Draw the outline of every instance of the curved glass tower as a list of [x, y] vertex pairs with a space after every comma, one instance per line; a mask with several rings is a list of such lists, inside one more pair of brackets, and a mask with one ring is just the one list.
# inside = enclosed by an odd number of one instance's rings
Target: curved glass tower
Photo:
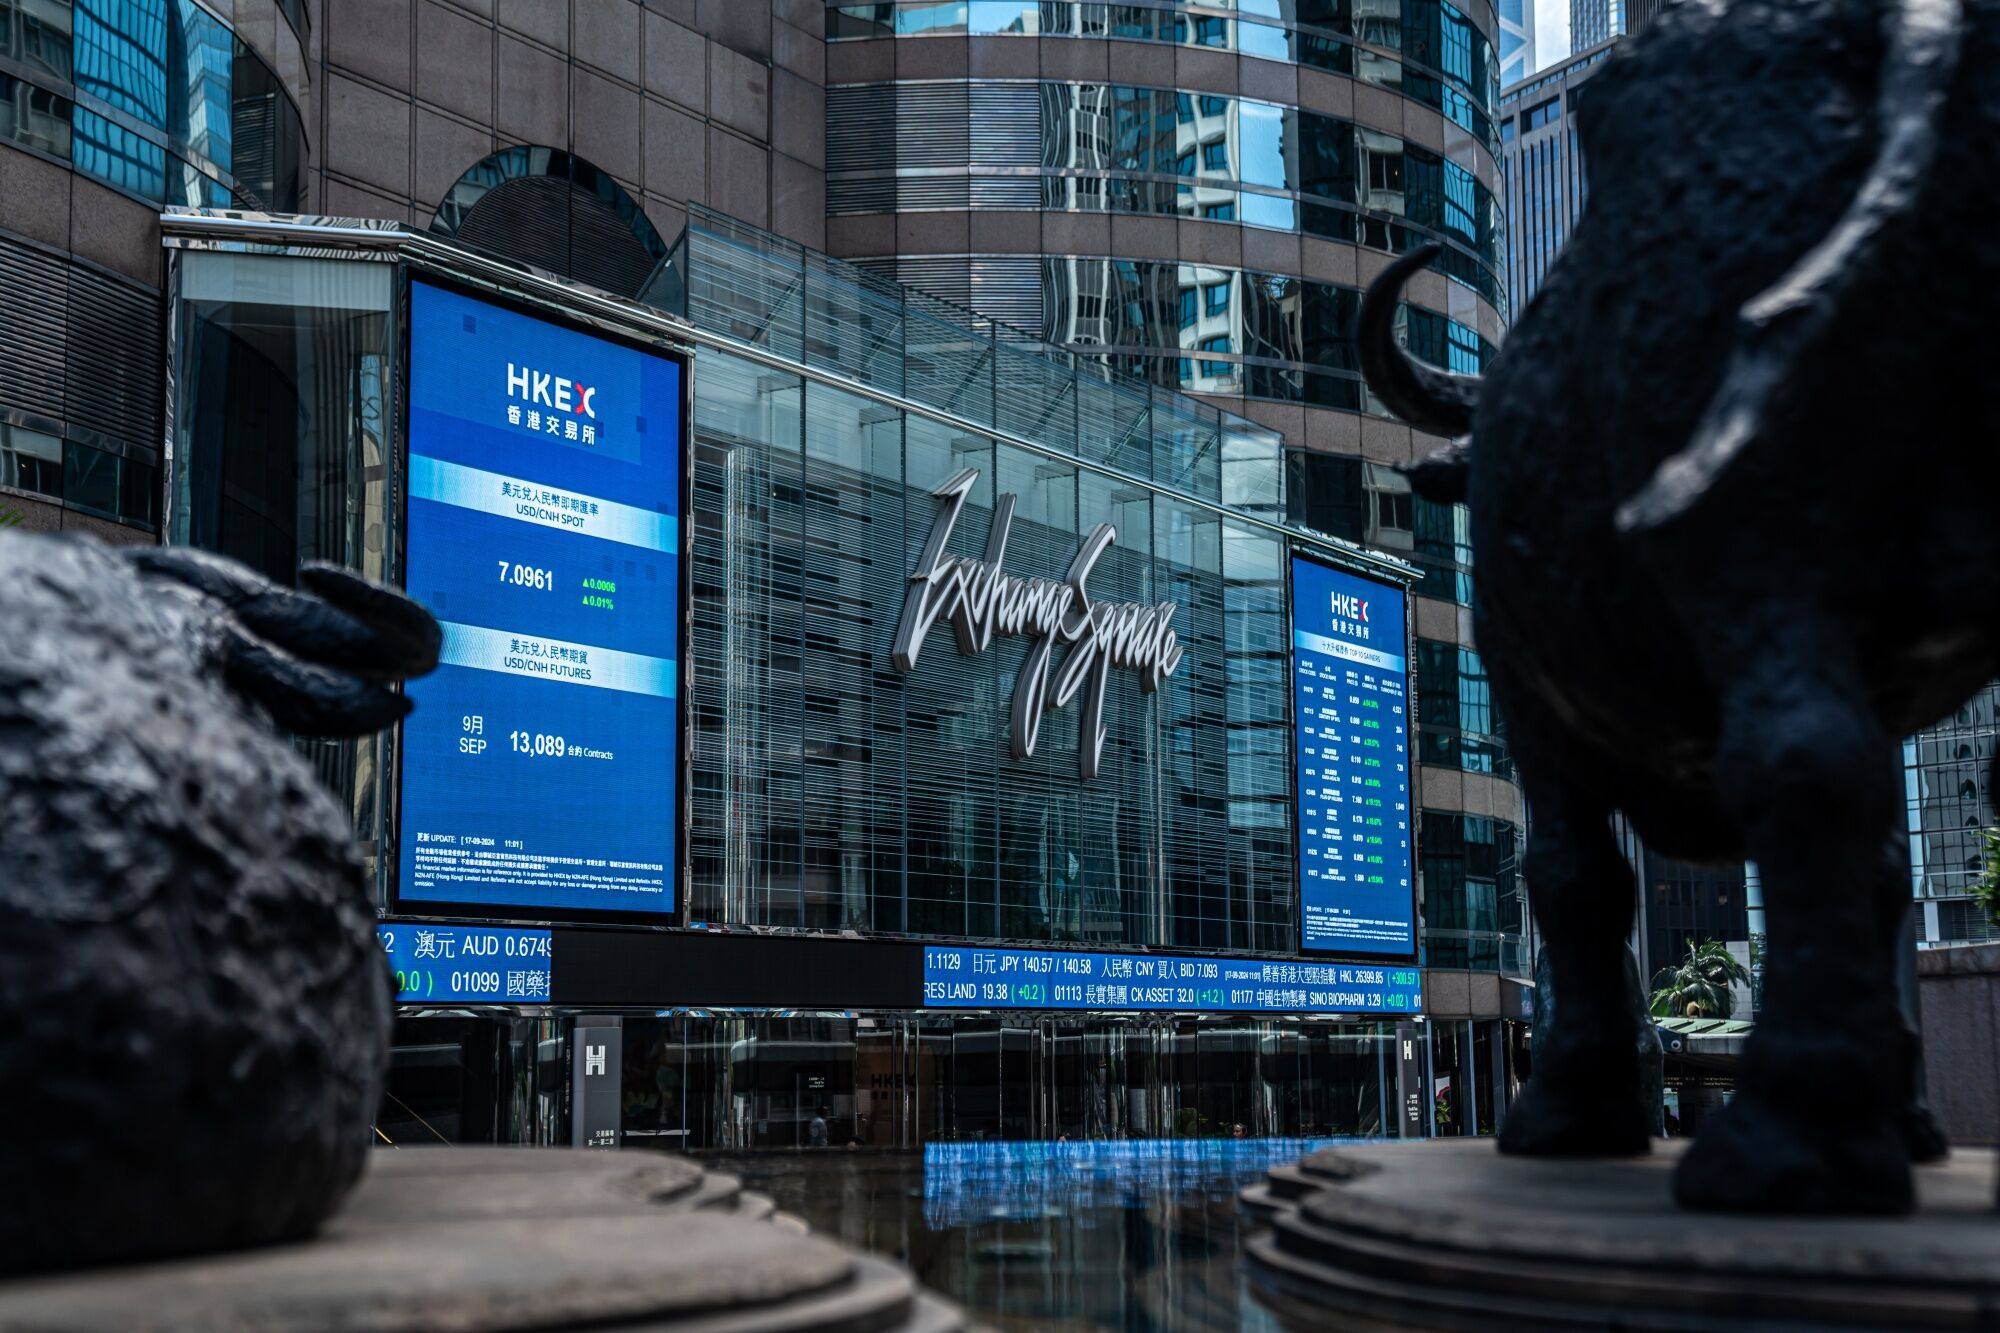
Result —
[[1416, 355], [1459, 371], [1479, 371], [1502, 336], [1506, 306], [1496, 123], [1502, 18], [1485, 0], [1262, 0], [1209, 4], [918, 0], [827, 9], [827, 222], [829, 250], [1045, 340], [1277, 428], [1287, 441], [1287, 511], [1319, 530], [1407, 555], [1426, 570], [1417, 605], [1423, 870], [1428, 962], [1483, 973], [1524, 971], [1525, 902], [1516, 874], [1522, 807], [1469, 630], [1470, 572], [1463, 512], [1417, 499], [1394, 468], [1438, 445], [1384, 414], [1363, 385], [1351, 332], [1362, 289], [1393, 255], [1434, 240], [1443, 253], [1409, 288], [1401, 331]]
[[157, 219], [163, 207], [185, 206], [297, 211], [303, 207], [305, 55], [311, 32], [301, 0], [250, 0], [217, 6], [192, 0], [0, 0], [0, 341], [9, 351], [0, 361], [0, 528], [85, 532], [114, 543], [152, 540], [158, 525], [162, 386], [162, 262]]

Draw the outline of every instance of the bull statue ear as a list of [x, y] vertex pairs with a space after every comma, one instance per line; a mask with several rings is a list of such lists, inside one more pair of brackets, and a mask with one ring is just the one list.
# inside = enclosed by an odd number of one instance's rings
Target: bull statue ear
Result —
[[1444, 444], [1416, 462], [1398, 469], [1409, 479], [1413, 490], [1422, 498], [1440, 504], [1462, 503], [1468, 499], [1472, 440], [1468, 437]]
[[1942, 114], [1960, 56], [1964, 23], [1962, 0], [1896, 0], [1887, 20], [1888, 42], [1877, 102], [1878, 152], [1853, 201], [1833, 228], [1775, 283], [1741, 307], [1737, 342], [1727, 371], [1686, 447], [1661, 463], [1648, 483], [1617, 510], [1617, 529], [1630, 535], [1661, 529], [1693, 510], [1741, 458], [1764, 442], [1774, 400], [1791, 386], [1839, 321], [1861, 276], [1877, 269], [1886, 239], [1909, 222], [1936, 159]]
[[409, 713], [409, 699], [391, 688], [395, 683], [427, 674], [438, 665], [442, 637], [439, 625], [425, 608], [396, 591], [329, 564], [310, 562], [300, 569], [298, 590], [282, 588], [223, 556], [184, 547], [129, 547], [125, 558], [149, 582], [186, 588], [227, 614], [218, 652], [222, 677], [239, 696], [261, 706], [275, 724], [301, 736], [346, 737], [366, 735], [391, 725]]

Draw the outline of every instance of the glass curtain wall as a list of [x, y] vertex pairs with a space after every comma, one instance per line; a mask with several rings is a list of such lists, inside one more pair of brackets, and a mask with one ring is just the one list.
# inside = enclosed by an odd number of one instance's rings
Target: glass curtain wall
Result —
[[[1178, 216], [1290, 231], [1401, 252], [1433, 239], [1447, 244], [1431, 266], [1500, 305], [1503, 231], [1497, 198], [1466, 164], [1429, 147], [1350, 121], [1273, 103], [1150, 87], [1046, 82], [1035, 85], [925, 82], [848, 84], [828, 89], [829, 216], [978, 206]], [[925, 143], [921, 166], [910, 165], [909, 143]], [[983, 128], [998, 119], [1021, 131], [998, 135]]]
[[[696, 795], [692, 899], [696, 921], [1094, 944], [1290, 950], [1295, 933], [1285, 789], [1281, 539], [1261, 529], [1227, 524], [1232, 581], [1225, 583], [1223, 517], [1107, 475], [745, 360], [703, 350], [695, 366], [694, 658], [698, 686], [692, 727]], [[983, 551], [997, 495], [1016, 497], [1004, 564], [1008, 572], [1060, 580], [1084, 535], [1106, 522], [1118, 536], [1090, 577], [1097, 598], [1172, 603], [1184, 660], [1169, 686], [1149, 695], [1125, 672], [1108, 684], [1102, 771], [1088, 783], [1078, 777], [1076, 709], [1045, 714], [1033, 756], [1014, 761], [1002, 753], [1026, 644], [1007, 638], [970, 657], [938, 630], [907, 677], [885, 663], [912, 568], [940, 508], [931, 491], [966, 468], [979, 474], [951, 541], [953, 551]], [[1202, 468], [1215, 451], [1185, 444], [1178, 468]]]
[[[79, 172], [155, 204], [297, 211], [301, 201], [304, 136], [300, 114], [273, 68], [206, 7], [189, 0], [0, 0], [0, 58], [13, 63], [0, 77], [0, 138], [73, 162]], [[299, 47], [296, 31], [280, 28], [271, 35], [281, 46]]]
[[[624, 1014], [621, 1023], [622, 1138], [627, 1146], [670, 1150], [814, 1148], [812, 1121], [825, 1117], [828, 1147], [896, 1148], [946, 1142], [1378, 1136], [1391, 1122], [1395, 1095], [1394, 1028], [1383, 1024], [1110, 1016], [863, 1014], [741, 1014], [692, 1012]], [[560, 1016], [466, 1011], [406, 1011], [397, 1021], [378, 1129], [395, 1144], [568, 1141], [568, 1020]]]
[[[1291, 478], [1278, 435], [1041, 344], [963, 311], [697, 209], [673, 259], [674, 301], [697, 324], [792, 361], [826, 366], [886, 396], [836, 389], [774, 364], [705, 348], [695, 358], [695, 507], [693, 916], [702, 922], [1104, 946], [1161, 946], [1290, 953], [1296, 946], [1296, 879], [1289, 814], [1289, 705], [1283, 535], [1248, 520], [1284, 517]], [[1032, 756], [1005, 754], [1025, 642], [1001, 637], [979, 654], [959, 653], [948, 629], [934, 632], [907, 676], [886, 662], [908, 581], [940, 511], [937, 488], [971, 471], [949, 550], [983, 553], [1000, 496], [1014, 497], [1003, 565], [1008, 574], [1061, 580], [1082, 540], [1102, 523], [1117, 533], [1089, 576], [1094, 598], [1171, 606], [1181, 668], [1156, 694], [1120, 671], [1108, 682], [1101, 773], [1080, 779], [1074, 709], [1045, 714]], [[896, 396], [948, 412], [953, 421], [901, 409]], [[1405, 486], [1402, 546], [1413, 548]]]
[[[1020, 261], [1041, 271], [1032, 317], [1048, 340], [1082, 349], [1113, 348], [1100, 354], [1118, 370], [1181, 391], [1293, 401], [1357, 411], [1369, 402], [1353, 334], [1362, 294], [1357, 288], [1307, 282], [1295, 276], [1120, 259], [1052, 256]], [[1405, 306], [1399, 317], [1410, 351], [1422, 360], [1463, 373], [1480, 374], [1496, 349], [1468, 325], [1420, 307]], [[1000, 257], [965, 260], [968, 270], [999, 272], [1007, 262]]]
[[840, 5], [826, 12], [829, 40], [930, 36], [1074, 36], [1168, 43], [1228, 51], [1340, 73], [1393, 90], [1436, 109], [1483, 139], [1492, 137], [1490, 117], [1498, 99], [1498, 65], [1493, 48], [1460, 8], [1445, 0], [1405, 0], [1399, 5], [1250, 0], [1204, 4], [1200, 13], [1184, 5], [1145, 0], [1109, 6], [1089, 0], [892, 0], [882, 3]]
[[393, 1029], [388, 1074], [376, 1120], [377, 1140], [400, 1147], [448, 1143], [513, 1143], [550, 1144], [566, 1141], [564, 1042], [559, 1019], [460, 1011], [398, 1015]]
[[1909, 830], [1914, 888], [1918, 901], [1935, 900], [1935, 922], [1924, 929], [1927, 945], [1992, 940], [2000, 931], [1971, 895], [1984, 867], [1983, 832], [1994, 824], [1997, 794], [1991, 787], [1994, 757], [2000, 746], [2000, 685], [1989, 685], [1947, 718], [1904, 742], [1907, 826]]
[[[291, 584], [302, 562], [327, 559], [382, 581], [394, 580], [395, 521], [390, 486], [398, 338], [393, 333], [397, 270], [391, 264], [201, 251], [176, 251], [174, 462], [169, 477], [167, 541], [224, 553], [281, 584]], [[386, 832], [384, 768], [390, 748], [383, 737], [302, 742], [332, 790], [348, 798], [365, 858], [376, 865]]]
[[920, 1143], [1038, 1139], [1102, 1140], [1295, 1136], [1370, 1136], [1382, 1133], [1393, 1097], [1392, 1029], [1379, 1025], [1225, 1019], [884, 1014], [824, 1016], [674, 1013], [623, 1018], [624, 1136], [629, 1143], [674, 1148], [811, 1149], [811, 1121], [825, 1115], [828, 1146], [907, 1147]]

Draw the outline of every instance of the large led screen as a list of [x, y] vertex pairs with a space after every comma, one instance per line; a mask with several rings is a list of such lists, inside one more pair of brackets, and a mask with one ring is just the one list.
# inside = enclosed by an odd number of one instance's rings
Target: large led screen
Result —
[[1079, 1011], [1337, 1013], [1356, 1012], [1416, 1013], [1422, 1006], [1417, 969], [1282, 960], [927, 945], [924, 952], [924, 1004], [926, 1008]]
[[1415, 896], [1413, 884], [1405, 595], [1400, 589], [1296, 555], [1291, 561], [1295, 770], [1302, 950], [1413, 958], [1416, 952]]
[[554, 918], [571, 911], [667, 914], [675, 909], [678, 813], [679, 530], [683, 367], [676, 359], [586, 334], [422, 282], [411, 283], [406, 587], [443, 625], [441, 666], [409, 687], [416, 707], [403, 729], [399, 899]]

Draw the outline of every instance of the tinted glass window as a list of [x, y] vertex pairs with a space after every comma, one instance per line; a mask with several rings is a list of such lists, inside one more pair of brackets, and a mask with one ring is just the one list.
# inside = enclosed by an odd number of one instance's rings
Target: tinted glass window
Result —
[[59, 497], [62, 492], [63, 455], [62, 442], [54, 437], [0, 422], [0, 485]]
[[274, 73], [210, 11], [190, 0], [77, 0], [73, 8], [0, 0], [0, 55], [56, 79], [69, 78], [87, 105], [77, 109], [55, 88], [0, 74], [0, 137], [71, 159], [79, 170], [113, 187], [157, 204], [215, 207], [236, 205], [295, 212], [300, 202], [299, 168], [304, 136], [299, 113]]
[[117, 515], [122, 485], [120, 472], [122, 461], [118, 456], [71, 441], [65, 447], [64, 497], [71, 505], [109, 516]]

